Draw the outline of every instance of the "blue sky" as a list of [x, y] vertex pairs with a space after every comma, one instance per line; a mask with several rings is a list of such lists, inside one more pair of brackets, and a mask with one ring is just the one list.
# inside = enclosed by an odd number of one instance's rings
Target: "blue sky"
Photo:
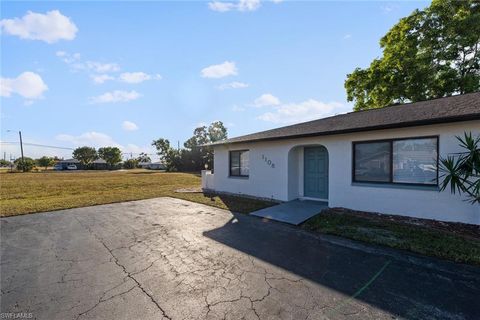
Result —
[[[400, 18], [409, 14], [416, 8], [424, 8], [428, 2], [312, 2], [243, 0], [239, 2], [109, 2], [1, 2], [1, 141], [17, 141], [17, 136], [8, 130], [22, 130], [25, 142], [67, 147], [116, 145], [126, 152], [153, 152], [150, 142], [159, 137], [167, 138], [175, 145], [186, 140], [196, 126], [218, 120], [225, 122], [230, 137], [350, 111], [353, 105], [347, 102], [343, 84], [347, 74], [357, 67], [364, 67], [381, 54], [378, 41]], [[70, 151], [25, 146], [26, 155], [36, 157], [43, 154], [69, 157]], [[19, 146], [1, 144], [3, 151], [19, 157]]]

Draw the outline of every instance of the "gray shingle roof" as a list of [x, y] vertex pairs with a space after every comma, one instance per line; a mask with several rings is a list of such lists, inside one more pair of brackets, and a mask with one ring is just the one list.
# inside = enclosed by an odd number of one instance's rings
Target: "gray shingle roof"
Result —
[[232, 138], [214, 143], [213, 145], [232, 143], [287, 139], [313, 136], [330, 135], [355, 132], [405, 127], [471, 120], [480, 120], [480, 92], [471, 93], [400, 105], [395, 105], [379, 109], [353, 112], [297, 124]]

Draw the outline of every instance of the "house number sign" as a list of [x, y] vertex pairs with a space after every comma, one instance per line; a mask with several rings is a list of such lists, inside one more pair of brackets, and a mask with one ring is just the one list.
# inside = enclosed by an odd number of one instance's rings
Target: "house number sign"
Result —
[[267, 165], [272, 168], [275, 168], [275, 164], [273, 163], [271, 159], [270, 159], [263, 154], [262, 155], [262, 160], [264, 160]]

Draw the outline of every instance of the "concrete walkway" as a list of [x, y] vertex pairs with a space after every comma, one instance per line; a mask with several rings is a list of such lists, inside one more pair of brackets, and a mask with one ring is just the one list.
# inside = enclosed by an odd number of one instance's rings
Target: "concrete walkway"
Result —
[[281, 204], [256, 211], [250, 214], [252, 215], [295, 225], [298, 225], [321, 212], [321, 211], [329, 206], [327, 202], [307, 200], [297, 200], [299, 199], [287, 202]]

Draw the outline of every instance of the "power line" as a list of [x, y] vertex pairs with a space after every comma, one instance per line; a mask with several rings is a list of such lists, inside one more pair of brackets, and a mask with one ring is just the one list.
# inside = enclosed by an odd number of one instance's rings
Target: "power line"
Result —
[[[23, 145], [26, 145], [40, 147], [56, 149], [70, 150], [74, 150], [74, 148], [65, 147], [46, 145], [31, 143], [29, 143], [23, 142]], [[8, 144], [10, 145], [15, 144], [19, 144], [19, 142], [9, 142], [1, 141], [0, 144]]]
[[[75, 150], [75, 148], [65, 147], [59, 146], [45, 145], [41, 144], [29, 143], [24, 142], [23, 145], [48, 148], [56, 149], [69, 150]], [[129, 154], [136, 155], [144, 154], [147, 155], [158, 155], [155, 153], [133, 152], [122, 152], [122, 154], [131, 155]], [[4, 141], [0, 141], [0, 144], [13, 145], [18, 145], [19, 143], [20, 142]]]

